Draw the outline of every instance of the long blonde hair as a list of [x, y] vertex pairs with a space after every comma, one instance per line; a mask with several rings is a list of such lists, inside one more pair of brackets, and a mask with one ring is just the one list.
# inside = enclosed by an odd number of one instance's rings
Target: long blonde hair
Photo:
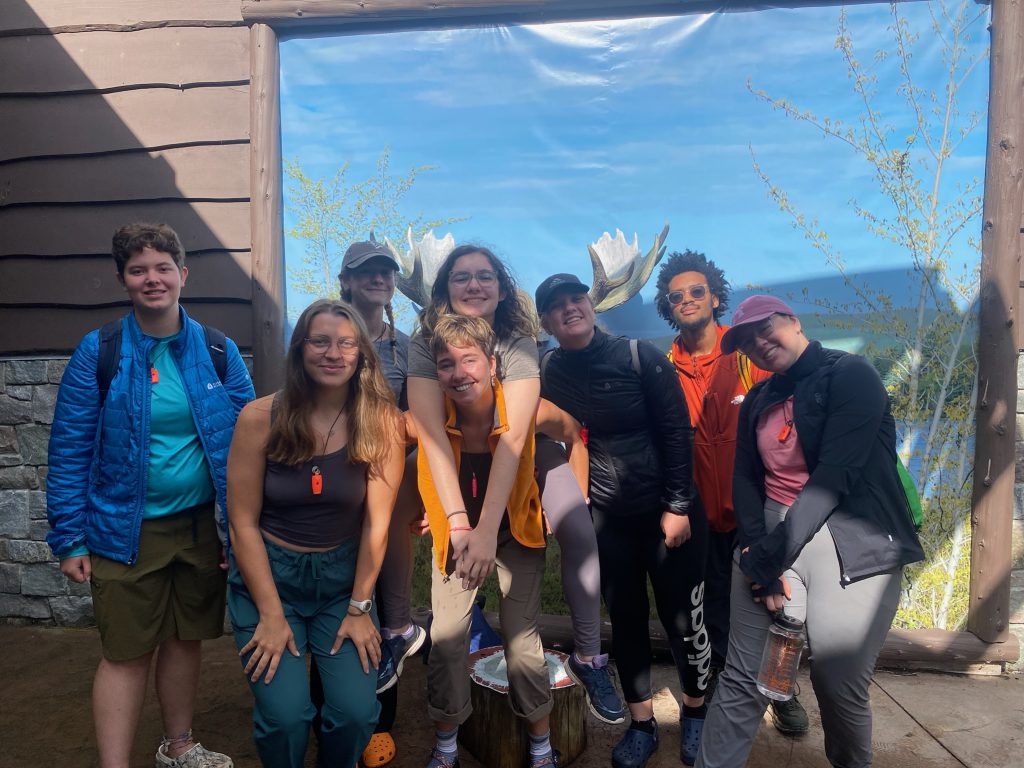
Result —
[[338, 300], [320, 299], [308, 306], [299, 317], [292, 335], [286, 357], [285, 383], [276, 400], [276, 412], [272, 422], [267, 445], [267, 459], [291, 467], [312, 459], [318, 448], [311, 422], [317, 386], [306, 371], [303, 358], [303, 349], [313, 318], [322, 313], [347, 319], [355, 329], [359, 356], [356, 370], [349, 382], [347, 403], [348, 455], [350, 462], [366, 462], [373, 470], [386, 460], [390, 446], [399, 427], [399, 415], [393, 394], [382, 373], [379, 359], [360, 315], [350, 304]]

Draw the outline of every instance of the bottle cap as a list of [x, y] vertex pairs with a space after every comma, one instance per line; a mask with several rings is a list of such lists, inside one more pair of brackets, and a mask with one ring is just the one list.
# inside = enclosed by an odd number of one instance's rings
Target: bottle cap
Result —
[[786, 615], [784, 612], [780, 611], [775, 614], [774, 623], [782, 629], [794, 632], [802, 632], [805, 623], [799, 619]]

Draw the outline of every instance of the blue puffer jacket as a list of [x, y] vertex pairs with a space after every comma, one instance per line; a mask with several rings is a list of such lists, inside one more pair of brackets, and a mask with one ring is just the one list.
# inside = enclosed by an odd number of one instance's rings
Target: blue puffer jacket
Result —
[[[59, 559], [84, 546], [92, 553], [127, 564], [135, 563], [148, 480], [151, 378], [148, 359], [155, 340], [143, 334], [132, 312], [123, 318], [119, 367], [111, 382], [104, 406], [100, 405], [97, 378], [99, 330], [87, 333], [72, 357], [61, 381], [50, 439], [47, 484], [47, 508], [51, 530], [46, 540]], [[171, 345], [212, 474], [219, 508], [226, 511], [226, 461], [236, 419], [241, 408], [255, 396], [251, 381], [234, 341], [227, 340], [227, 374], [222, 385], [206, 347], [203, 328], [180, 309], [183, 331]]]

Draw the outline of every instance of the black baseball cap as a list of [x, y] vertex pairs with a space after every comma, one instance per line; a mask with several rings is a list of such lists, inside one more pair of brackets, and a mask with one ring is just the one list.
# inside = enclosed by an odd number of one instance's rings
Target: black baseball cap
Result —
[[395, 270], [400, 270], [400, 265], [393, 254], [387, 246], [372, 240], [358, 241], [349, 246], [344, 255], [341, 267], [342, 271], [357, 268], [373, 258], [383, 258], [388, 260], [393, 266]]
[[549, 305], [557, 293], [565, 291], [584, 292], [589, 292], [589, 287], [576, 276], [568, 273], [559, 273], [546, 278], [535, 291], [535, 301], [538, 312], [542, 314], [547, 311]]

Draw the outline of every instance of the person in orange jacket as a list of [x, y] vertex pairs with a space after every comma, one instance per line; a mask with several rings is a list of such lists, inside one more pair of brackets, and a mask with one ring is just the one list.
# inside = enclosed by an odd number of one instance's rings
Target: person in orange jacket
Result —
[[[656, 308], [660, 316], [678, 333], [668, 354], [678, 375], [694, 430], [693, 466], [696, 485], [705, 508], [709, 524], [704, 599], [705, 620], [712, 644], [712, 677], [706, 698], [711, 699], [718, 672], [724, 667], [728, 644], [732, 564], [736, 542], [736, 523], [732, 498], [732, 480], [740, 406], [751, 385], [772, 375], [756, 366], [741, 352], [723, 354], [720, 341], [729, 327], [719, 323], [728, 306], [730, 287], [723, 271], [703, 254], [689, 250], [671, 253], [660, 269], [657, 282]], [[772, 702], [773, 722], [780, 731], [794, 736], [808, 732], [807, 714], [796, 698], [786, 702]]]

